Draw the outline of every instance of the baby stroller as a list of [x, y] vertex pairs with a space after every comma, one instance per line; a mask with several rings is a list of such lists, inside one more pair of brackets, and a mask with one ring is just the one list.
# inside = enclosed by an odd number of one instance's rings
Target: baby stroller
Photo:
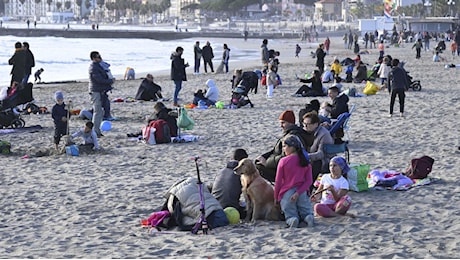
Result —
[[421, 91], [422, 86], [421, 88], [420, 80], [413, 80], [413, 77], [409, 75], [409, 72], [406, 72], [408, 83], [409, 81], [409, 85], [408, 89], [413, 89], [415, 91]]
[[233, 89], [231, 101], [229, 106], [238, 108], [248, 105], [246, 104], [250, 104], [251, 108], [254, 107], [248, 96], [249, 88], [242, 85], [238, 85], [237, 87]]
[[16, 91], [12, 96], [8, 97], [0, 102], [0, 128], [4, 128], [8, 127], [15, 128], [20, 128], [25, 126], [25, 121], [21, 117], [19, 112], [17, 106], [26, 104], [34, 100], [32, 95], [32, 91], [33, 83], [28, 83], [25, 85], [18, 85]]

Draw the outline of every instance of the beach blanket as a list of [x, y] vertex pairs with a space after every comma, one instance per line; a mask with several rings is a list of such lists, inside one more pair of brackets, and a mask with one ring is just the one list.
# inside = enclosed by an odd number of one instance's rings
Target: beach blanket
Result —
[[171, 138], [171, 142], [176, 143], [182, 143], [193, 142], [197, 142], [199, 140], [199, 136], [197, 135], [192, 135], [186, 134], [188, 135], [182, 135], [177, 137], [173, 137]]
[[23, 132], [30, 133], [37, 132], [42, 129], [42, 126], [40, 125], [33, 125], [35, 126], [30, 126], [26, 127], [11, 129], [0, 129], [0, 135], [4, 134], [17, 133], [25, 133]]
[[411, 179], [399, 172], [391, 170], [385, 170], [381, 171], [377, 170], [371, 170], [368, 175], [368, 183], [370, 188], [377, 190], [395, 190], [397, 191], [408, 190], [414, 187], [426, 185], [433, 183], [440, 179], [430, 177], [423, 179]]

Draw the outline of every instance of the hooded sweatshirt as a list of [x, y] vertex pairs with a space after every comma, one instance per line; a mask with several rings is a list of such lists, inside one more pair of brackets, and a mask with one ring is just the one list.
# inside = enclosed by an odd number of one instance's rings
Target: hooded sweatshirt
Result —
[[210, 79], [208, 79], [206, 83], [206, 84], [208, 88], [206, 92], [205, 97], [206, 98], [211, 101], [215, 102], [218, 100], [219, 96], [219, 91], [216, 85], [215, 84], [214, 80]]

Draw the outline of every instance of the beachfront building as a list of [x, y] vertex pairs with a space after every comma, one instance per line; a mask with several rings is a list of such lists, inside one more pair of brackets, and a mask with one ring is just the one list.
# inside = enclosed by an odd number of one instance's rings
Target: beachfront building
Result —
[[333, 21], [342, 20], [342, 0], [320, 0], [320, 1], [314, 3], [315, 7], [314, 16], [315, 21]]
[[5, 4], [5, 10], [4, 17], [12, 17], [19, 20], [28, 20], [31, 22], [36, 21], [48, 23], [64, 23], [74, 19], [75, 18], [85, 16], [89, 11], [86, 7], [86, 0], [82, 1], [81, 7], [77, 5], [77, 0], [8, 0]]

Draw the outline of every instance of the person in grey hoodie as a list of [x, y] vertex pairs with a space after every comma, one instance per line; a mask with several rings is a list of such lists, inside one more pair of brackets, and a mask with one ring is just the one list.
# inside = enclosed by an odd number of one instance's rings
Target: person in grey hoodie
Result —
[[239, 149], [234, 150], [232, 160], [228, 162], [225, 168], [221, 170], [221, 172], [217, 174], [213, 184], [211, 193], [219, 202], [224, 209], [228, 207], [233, 207], [239, 211], [241, 219], [244, 219], [246, 215], [245, 207], [242, 207], [239, 202], [242, 191], [240, 176], [236, 175], [233, 170], [238, 164], [239, 161], [245, 158], [249, 158], [247, 152], [243, 149], [239, 148]]

